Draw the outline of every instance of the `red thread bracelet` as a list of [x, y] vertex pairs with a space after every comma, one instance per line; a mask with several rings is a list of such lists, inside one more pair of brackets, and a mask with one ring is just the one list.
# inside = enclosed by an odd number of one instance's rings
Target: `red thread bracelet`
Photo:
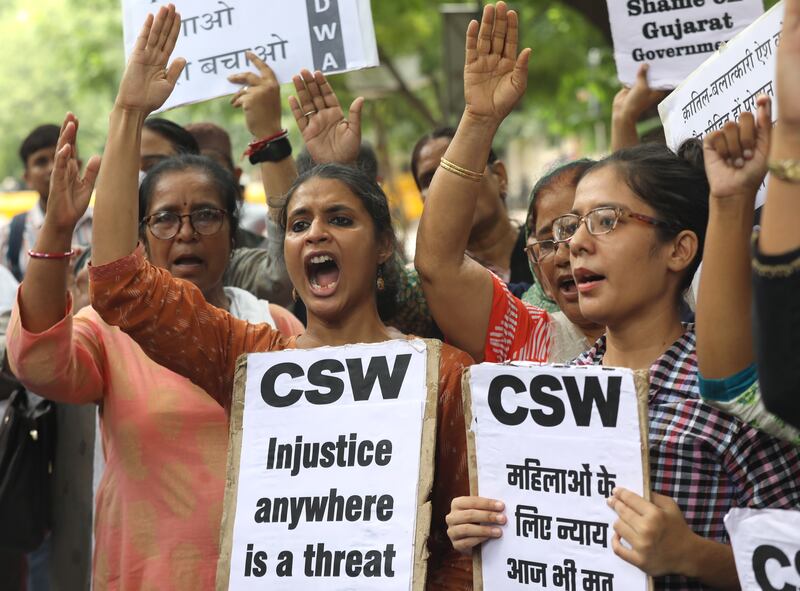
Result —
[[74, 248], [66, 252], [57, 253], [53, 253], [39, 252], [29, 249], [28, 254], [31, 258], [40, 259], [62, 259], [71, 258], [75, 253]]
[[248, 148], [244, 152], [243, 156], [248, 156], [259, 151], [265, 147], [265, 146], [274, 141], [288, 136], [288, 130], [284, 129], [279, 132], [268, 137], [253, 141], [248, 144]]

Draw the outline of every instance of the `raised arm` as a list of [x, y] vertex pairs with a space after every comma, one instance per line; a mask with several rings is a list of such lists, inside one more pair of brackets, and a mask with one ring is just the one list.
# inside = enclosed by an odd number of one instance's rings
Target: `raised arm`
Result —
[[[228, 80], [244, 86], [232, 97], [231, 104], [236, 108], [241, 108], [244, 114], [247, 127], [255, 141], [271, 138], [280, 134], [283, 130], [281, 120], [280, 86], [271, 68], [249, 50], [246, 54], [250, 62], [256, 66], [258, 74], [249, 71], [232, 75]], [[282, 159], [274, 161], [265, 161], [260, 163], [261, 175], [271, 219], [277, 222], [280, 212], [280, 200], [288, 191], [297, 176], [297, 171], [293, 157], [289, 155]]]
[[751, 366], [753, 362], [752, 332], [751, 323], [750, 240], [752, 232], [755, 197], [766, 173], [771, 131], [770, 102], [769, 97], [759, 97], [757, 122], [751, 113], [742, 113], [737, 123], [728, 122], [723, 129], [707, 135], [704, 140], [704, 160], [710, 187], [709, 214], [696, 312], [697, 346], [699, 369], [704, 378], [727, 378]]
[[637, 73], [636, 81], [632, 87], [624, 87], [616, 94], [612, 105], [611, 150], [616, 151], [620, 149], [635, 146], [640, 143], [636, 128], [636, 124], [644, 113], [659, 102], [668, 94], [664, 91], [650, 89], [647, 77], [649, 64], [642, 64]]
[[432, 315], [449, 342], [468, 353], [477, 361], [483, 360], [486, 336], [492, 305], [494, 286], [491, 274], [465, 254], [478, 194], [477, 184], [482, 182], [492, 141], [499, 126], [524, 94], [527, 82], [527, 67], [530, 49], [517, 52], [518, 22], [517, 13], [508, 10], [504, 2], [485, 6], [481, 23], [472, 20], [467, 31], [464, 76], [466, 106], [456, 133], [430, 186], [418, 232], [415, 262]]
[[167, 67], [168, 61], [180, 31], [180, 16], [171, 4], [160, 9], [155, 17], [148, 15], [129, 59], [109, 121], [109, 131], [97, 186], [97, 197], [93, 215], [93, 240], [92, 263], [96, 266], [103, 265], [127, 256], [135, 250], [138, 240], [138, 187], [139, 157], [142, 125], [147, 116], [162, 105], [170, 95], [186, 61], [178, 57]]
[[[98, 352], [100, 348], [90, 326], [82, 325], [73, 332], [67, 287], [71, 246], [74, 228], [87, 209], [100, 164], [99, 157], [90, 158], [84, 176], [80, 177], [75, 145], [79, 121], [70, 113], [65, 117], [57, 144], [48, 202], [43, 225], [37, 239], [8, 329], [8, 358], [11, 369], [25, 385], [40, 394], [56, 400], [74, 403], [94, 401], [102, 398], [103, 386]], [[52, 364], [55, 357], [59, 363]]]
[[781, 40], [777, 52], [776, 85], [779, 111], [770, 154], [771, 173], [761, 220], [761, 230], [757, 241], [753, 272], [756, 343], [759, 379], [767, 408], [800, 429], [800, 366], [797, 362], [797, 348], [800, 341], [800, 210], [800, 65], [800, 0], [785, 0]]

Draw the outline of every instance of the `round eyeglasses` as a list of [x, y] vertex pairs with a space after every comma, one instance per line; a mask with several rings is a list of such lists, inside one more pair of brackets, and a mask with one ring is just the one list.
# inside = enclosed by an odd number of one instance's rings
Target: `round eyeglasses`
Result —
[[615, 229], [620, 219], [624, 217], [658, 227], [669, 228], [670, 224], [662, 220], [642, 214], [627, 211], [619, 207], [605, 206], [591, 210], [582, 216], [575, 214], [567, 214], [560, 216], [553, 221], [553, 232], [555, 240], [558, 243], [570, 240], [575, 234], [581, 225], [585, 222], [589, 233], [593, 235], [604, 235]]
[[560, 242], [550, 239], [532, 241], [523, 248], [532, 263], [538, 263], [555, 253]]
[[145, 224], [156, 239], [169, 240], [175, 237], [180, 231], [184, 218], [188, 218], [193, 231], [197, 234], [205, 236], [216, 234], [221, 228], [227, 214], [225, 210], [210, 208], [203, 208], [187, 214], [177, 214], [173, 212], [164, 211], [155, 213], [142, 219], [140, 224]]

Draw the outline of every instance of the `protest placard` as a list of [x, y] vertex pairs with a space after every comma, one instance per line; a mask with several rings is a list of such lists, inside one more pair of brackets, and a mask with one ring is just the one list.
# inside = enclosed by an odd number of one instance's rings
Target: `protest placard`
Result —
[[228, 468], [216, 589], [237, 591], [255, 589], [296, 590], [348, 589], [423, 590], [426, 574], [426, 542], [430, 526], [430, 495], [433, 479], [440, 343], [417, 340], [252, 354], [239, 362], [231, 414]]
[[725, 518], [725, 525], [730, 537], [742, 591], [793, 591], [800, 588], [800, 510], [762, 509], [733, 508]]
[[744, 29], [763, 13], [763, 0], [626, 0], [608, 0], [608, 9], [619, 81], [630, 86], [634, 84], [638, 68], [644, 63], [649, 63], [649, 81], [651, 88], [674, 89], [682, 81], [719, 47]]
[[[675, 151], [684, 140], [693, 137], [701, 139], [707, 134], [722, 128], [727, 121], [736, 121], [742, 111], [756, 112], [756, 100], [760, 94], [771, 95], [773, 103], [772, 109], [773, 123], [778, 117], [778, 106], [775, 96], [774, 80], [775, 72], [775, 52], [779, 43], [784, 5], [781, 1], [705, 62], [659, 105], [659, 112], [663, 125], [668, 146]], [[763, 203], [764, 187], [757, 198], [757, 206]]]
[[[182, 17], [181, 29], [173, 57], [183, 57], [188, 61], [174, 91], [161, 110], [231, 94], [241, 87], [227, 81], [228, 75], [249, 69], [256, 71], [244, 55], [249, 49], [272, 68], [280, 82], [288, 81], [303, 68], [330, 73], [341, 72], [378, 65], [379, 61], [369, 0], [308, 0], [293, 2], [277, 0], [172, 0]], [[123, 0], [123, 24], [126, 59], [130, 54], [147, 13], [156, 11], [160, 4], [153, 0]]]
[[610, 547], [616, 513], [605, 503], [614, 487], [620, 485], [649, 499], [649, 479], [647, 449], [647, 377], [627, 370], [592, 366], [564, 366], [517, 363], [511, 365], [483, 364], [471, 367], [465, 376], [463, 390], [467, 429], [471, 494], [503, 500], [508, 520], [501, 538], [487, 541], [475, 557], [475, 591], [515, 590], [522, 584], [540, 588], [595, 591], [645, 591], [650, 583], [644, 572], [618, 558]]

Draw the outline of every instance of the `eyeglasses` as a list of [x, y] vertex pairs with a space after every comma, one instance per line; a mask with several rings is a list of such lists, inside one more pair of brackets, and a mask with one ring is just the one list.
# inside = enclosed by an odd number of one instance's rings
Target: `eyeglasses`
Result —
[[615, 229], [620, 219], [624, 217], [633, 219], [654, 226], [667, 228], [672, 227], [669, 223], [646, 215], [626, 211], [618, 207], [605, 206], [594, 209], [582, 216], [574, 214], [565, 214], [555, 219], [552, 226], [555, 239], [558, 243], [570, 240], [575, 234], [582, 223], [586, 222], [588, 232], [593, 235], [604, 235]]
[[184, 218], [189, 218], [192, 229], [197, 234], [205, 236], [216, 234], [221, 228], [227, 212], [221, 209], [205, 208], [181, 215], [171, 212], [158, 212], [142, 219], [140, 224], [145, 224], [156, 239], [167, 240], [174, 238], [180, 231]]
[[538, 263], [555, 253], [560, 242], [550, 239], [538, 240], [532, 241], [523, 248], [532, 263]]

